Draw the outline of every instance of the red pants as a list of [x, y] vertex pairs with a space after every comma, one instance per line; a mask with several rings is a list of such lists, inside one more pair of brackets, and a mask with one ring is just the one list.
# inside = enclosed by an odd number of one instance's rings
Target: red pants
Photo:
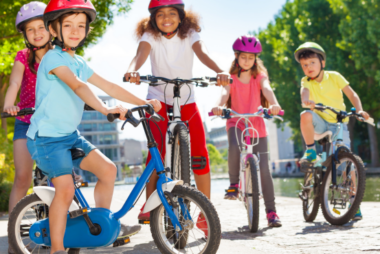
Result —
[[[206, 158], [207, 164], [204, 169], [199, 169], [193, 170], [194, 174], [201, 175], [206, 174], [210, 172], [209, 159], [208, 153], [206, 145], [206, 141], [205, 132], [202, 120], [196, 103], [192, 103], [181, 107], [181, 121], [188, 121], [188, 126], [190, 135], [191, 149], [191, 157], [202, 157]], [[167, 130], [169, 121], [166, 110], [171, 108], [174, 106], [166, 105], [161, 101], [162, 109], [157, 113], [166, 119], [165, 121], [161, 121], [157, 123], [160, 129], [162, 134], [163, 140], [161, 140], [161, 136], [159, 131], [156, 126], [153, 122], [149, 122], [153, 136], [159, 147], [157, 147], [161, 154], [162, 158], [166, 157], [165, 156], [166, 148], [165, 143]], [[148, 164], [151, 158], [151, 154], [148, 154], [147, 160], [146, 164]], [[161, 145], [162, 144], [163, 149], [161, 152]]]

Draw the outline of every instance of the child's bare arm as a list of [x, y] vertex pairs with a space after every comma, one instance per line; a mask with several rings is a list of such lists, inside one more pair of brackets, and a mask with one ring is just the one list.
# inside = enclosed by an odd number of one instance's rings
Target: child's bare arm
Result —
[[360, 98], [359, 97], [355, 91], [348, 85], [341, 89], [348, 98], [352, 104], [356, 109], [357, 112], [363, 116], [366, 120], [370, 117], [368, 113], [364, 111], [363, 110]]
[[13, 115], [17, 115], [17, 113], [20, 109], [16, 106], [14, 104], [16, 100], [19, 89], [20, 89], [23, 77], [23, 72], [24, 74], [25, 67], [21, 62], [17, 61], [15, 61], [15, 62], [12, 69], [11, 75], [9, 81], [9, 87], [6, 94], [5, 98], [4, 107], [4, 112], [6, 112]]
[[140, 76], [138, 72], [137, 72], [146, 61], [150, 53], [151, 49], [151, 45], [147, 42], [143, 41], [144, 42], [140, 42], [136, 55], [132, 61], [125, 76], [125, 79], [130, 81], [132, 83], [140, 84], [139, 79], [140, 81]]
[[268, 78], [262, 78], [260, 82], [261, 88], [264, 96], [268, 101], [270, 105], [270, 109], [272, 113], [272, 114], [276, 115], [280, 112], [281, 108], [271, 87], [269, 82]]
[[106, 80], [97, 74], [95, 72], [88, 80], [88, 82], [94, 85], [102, 90], [112, 97], [121, 101], [136, 105], [144, 105], [148, 103], [152, 105], [154, 108], [157, 113], [161, 108], [161, 104], [156, 100], [148, 100], [150, 101], [140, 99], [125, 89], [113, 83]]
[[301, 99], [302, 105], [308, 106], [312, 109], [314, 109], [315, 103], [315, 102], [309, 99], [310, 97], [310, 92], [308, 88], [302, 87], [301, 90]]

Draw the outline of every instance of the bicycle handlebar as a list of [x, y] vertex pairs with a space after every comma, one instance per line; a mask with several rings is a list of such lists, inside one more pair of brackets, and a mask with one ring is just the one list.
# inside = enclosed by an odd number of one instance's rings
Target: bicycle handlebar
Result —
[[15, 117], [29, 115], [34, 114], [35, 110], [35, 108], [23, 108], [25, 109], [21, 109], [15, 116], [10, 114], [6, 112], [1, 113], [1, 118], [4, 118]]
[[[283, 111], [285, 110], [279, 110], [281, 111], [278, 113], [279, 116], [283, 116], [285, 112]], [[211, 116], [216, 116], [213, 112], [209, 112], [208, 114], [211, 118]], [[268, 111], [267, 111], [269, 115], [272, 115], [271, 111], [268, 109]], [[242, 114], [240, 115], [245, 115], [243, 114]]]
[[[336, 109], [332, 107], [323, 105], [324, 104], [318, 103], [317, 105], [316, 103], [314, 109], [318, 110], [323, 111], [327, 109], [336, 114], [338, 119], [342, 119], [342, 120], [348, 117], [355, 117], [361, 121], [371, 125], [374, 126], [375, 126], [373, 117], [368, 119], [369, 120], [365, 120], [365, 118], [360, 115], [361, 114], [356, 113], [356, 108], [352, 107], [350, 113], [348, 113], [345, 111], [339, 111]], [[310, 107], [303, 104], [302, 107], [306, 108], [310, 108]]]
[[[258, 117], [258, 116], [268, 119], [276, 118], [282, 121], [284, 120], [279, 116], [283, 116], [285, 112], [283, 111], [285, 110], [281, 110], [278, 115], [271, 115], [271, 113], [269, 109], [263, 108], [260, 106], [258, 110], [258, 112], [251, 114], [240, 114], [236, 112], [231, 109], [223, 109], [223, 111], [222, 116], [218, 116], [221, 117], [223, 119], [228, 119], [236, 117], [248, 118], [251, 117]], [[209, 116], [216, 116], [212, 113], [214, 112], [208, 112]], [[230, 114], [232, 113], [233, 115]]]
[[[192, 83], [196, 83], [196, 85], [202, 87], [206, 87], [211, 83], [215, 83], [217, 82], [217, 78], [205, 77], [201, 78], [183, 79], [178, 79], [180, 78], [174, 79], [170, 79], [163, 77], [157, 77], [148, 75], [146, 76], [140, 76], [140, 82], [147, 83], [151, 86], [155, 86], [167, 84], [171, 83], [172, 84], [176, 84], [178, 85]], [[123, 82], [131, 82], [124, 77], [123, 77]], [[229, 79], [230, 84], [232, 84], [233, 83], [233, 79]], [[158, 84], [158, 82], [164, 82], [164, 84]]]

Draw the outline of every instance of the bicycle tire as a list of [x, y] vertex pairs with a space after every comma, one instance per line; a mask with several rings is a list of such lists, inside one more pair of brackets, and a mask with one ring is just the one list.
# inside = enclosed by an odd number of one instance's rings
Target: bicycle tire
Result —
[[355, 165], [357, 170], [358, 183], [355, 200], [351, 205], [348, 211], [342, 216], [338, 218], [331, 216], [329, 211], [327, 205], [329, 201], [328, 198], [328, 192], [325, 197], [325, 192], [329, 190], [329, 186], [326, 186], [331, 180], [332, 175], [331, 170], [332, 172], [332, 167], [331, 163], [328, 167], [325, 175], [323, 181], [321, 188], [321, 205], [323, 214], [326, 220], [333, 225], [343, 225], [349, 222], [354, 216], [359, 208], [361, 202], [364, 196], [366, 181], [364, 165], [360, 157], [350, 152], [342, 151], [338, 154], [338, 160], [341, 161], [347, 158], [351, 160]]
[[[219, 218], [216, 210], [212, 204], [206, 196], [196, 189], [180, 185], [176, 185], [172, 191], [172, 195], [176, 197], [180, 197], [186, 200], [191, 200], [198, 206], [202, 208], [202, 212], [204, 215], [207, 222], [208, 228], [208, 237], [206, 241], [205, 249], [198, 253], [208, 253], [212, 254], [217, 253], [220, 244], [221, 238], [221, 227]], [[158, 249], [161, 253], [168, 254], [177, 253], [178, 251], [176, 248], [172, 249], [168, 248], [169, 241], [163, 238], [164, 234], [162, 232], [161, 214], [164, 214], [164, 208], [162, 204], [151, 212], [151, 230], [152, 236], [156, 245]], [[197, 218], [192, 218], [194, 223]], [[193, 213], [190, 214], [193, 216]]]
[[255, 233], [258, 231], [259, 225], [259, 193], [257, 169], [253, 158], [249, 158], [247, 161], [246, 168], [245, 173], [246, 171], [246, 196], [241, 198], [245, 199], [245, 204], [247, 212], [248, 221], [250, 232]]
[[[318, 175], [317, 171], [313, 173], [305, 173], [304, 180], [304, 186], [309, 186], [313, 179], [313, 188], [309, 191], [303, 190], [302, 192], [302, 196], [308, 200], [303, 200], [302, 204], [303, 208], [303, 215], [306, 222], [313, 222], [315, 219], [318, 213], [320, 204], [320, 199], [319, 186], [320, 184]], [[312, 206], [313, 207], [309, 207], [309, 201], [312, 193], [313, 193]], [[310, 174], [314, 174], [311, 176], [311, 180], [310, 178]]]
[[174, 142], [172, 146], [172, 150], [171, 167], [172, 179], [184, 180], [184, 185], [190, 186], [190, 173], [191, 167], [190, 158], [190, 151], [189, 136], [187, 127], [183, 124], [177, 124], [174, 129]]

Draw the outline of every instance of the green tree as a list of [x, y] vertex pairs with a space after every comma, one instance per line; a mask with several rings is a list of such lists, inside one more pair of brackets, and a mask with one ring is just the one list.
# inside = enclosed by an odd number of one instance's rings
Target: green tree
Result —
[[[16, 16], [22, 5], [23, 5], [31, 1], [27, 0], [20, 0], [16, 1], [10, 0], [2, 0], [0, 3], [0, 112], [3, 112], [4, 98], [6, 91], [7, 85], [15, 57], [17, 52], [25, 47], [23, 37], [20, 33], [18, 33], [15, 27], [15, 22]], [[97, 11], [97, 19], [91, 24], [92, 30], [87, 39], [84, 48], [79, 49], [77, 53], [83, 55], [84, 49], [89, 45], [96, 44], [98, 40], [105, 32], [107, 27], [112, 24], [115, 14], [125, 14], [130, 10], [133, 0], [94, 0], [92, 1]], [[2, 128], [6, 131], [6, 120], [2, 119]], [[48, 0], [42, 0], [42, 2], [48, 3]]]
[[211, 144], [207, 144], [207, 148], [209, 155], [210, 165], [220, 165], [224, 163], [225, 161], [219, 151], [215, 146]]
[[[379, 52], [380, 44], [380, 34], [379, 30], [380, 24], [379, 16], [380, 10], [380, 0], [364, 0], [360, 1], [348, 0], [329, 0], [334, 12], [345, 18], [340, 19], [339, 30], [342, 36], [341, 40], [337, 42], [337, 47], [349, 53], [349, 57], [355, 64], [355, 69], [364, 72], [355, 89], [361, 97], [363, 107], [370, 115], [376, 119], [380, 119], [380, 105], [377, 98], [380, 91], [380, 56]], [[379, 156], [376, 130], [374, 126], [367, 125], [370, 142], [371, 160], [373, 166], [379, 166]]]
[[[294, 51], [301, 44], [307, 41], [313, 41], [321, 44], [327, 53], [326, 69], [340, 72], [348, 80], [355, 91], [361, 96], [368, 94], [361, 89], [365, 82], [366, 78], [364, 69], [355, 68], [356, 64], [349, 50], [340, 46], [343, 39], [341, 31], [341, 22], [347, 15], [342, 12], [334, 11], [328, 0], [294, 0], [285, 4], [279, 14], [275, 17], [275, 21], [271, 23], [264, 29], [258, 31], [257, 35], [263, 43], [263, 52], [261, 57], [268, 70], [271, 82], [281, 106], [286, 110], [285, 119], [290, 122], [290, 126], [293, 131], [295, 140], [300, 140], [300, 114], [303, 110], [301, 106], [300, 91], [300, 81], [304, 74], [299, 64], [294, 60]], [[345, 100], [346, 105], [348, 108], [352, 105], [346, 97]], [[378, 154], [377, 145], [375, 145], [373, 150], [371, 144], [371, 150]], [[371, 109], [365, 104], [364, 106], [366, 110]], [[376, 138], [371, 140], [372, 143], [376, 142]], [[366, 97], [362, 98], [363, 101], [367, 101]], [[372, 92], [370, 96], [376, 96]], [[352, 127], [349, 131], [353, 132]]]

